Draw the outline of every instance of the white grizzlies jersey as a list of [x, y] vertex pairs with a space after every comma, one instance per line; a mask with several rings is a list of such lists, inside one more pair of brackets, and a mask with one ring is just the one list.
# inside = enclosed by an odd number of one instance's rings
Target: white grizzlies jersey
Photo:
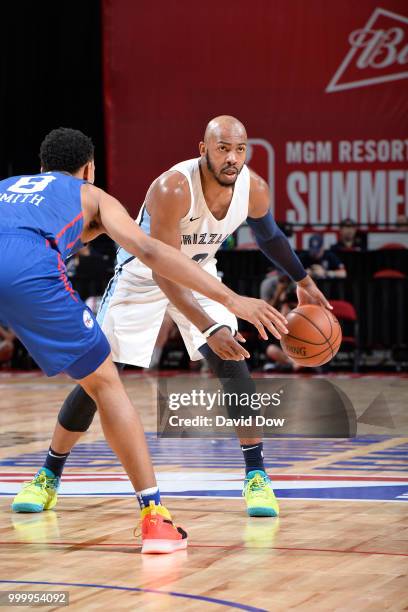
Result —
[[[172, 167], [169, 171], [178, 171], [186, 177], [190, 188], [191, 200], [189, 212], [180, 220], [181, 251], [201, 265], [205, 265], [213, 259], [221, 244], [246, 220], [248, 213], [250, 182], [250, 175], [248, 167], [244, 165], [235, 183], [233, 196], [224, 219], [218, 220], [213, 216], [206, 203], [202, 188], [199, 165], [200, 157], [178, 163]], [[130, 275], [133, 267], [136, 274], [140, 276], [142, 264], [123, 249], [119, 249], [117, 262], [120, 267], [126, 263], [126, 271]], [[150, 235], [150, 216], [146, 209], [146, 203], [144, 203], [140, 211], [136, 221], [144, 232]], [[151, 278], [151, 270], [145, 266], [146, 270], [146, 277]]]
[[[144, 263], [121, 248], [118, 252], [115, 274], [108, 285], [102, 300], [97, 319], [109, 341], [114, 361], [145, 367], [149, 366], [158, 333], [166, 310], [179, 328], [191, 359], [202, 359], [199, 349], [207, 341], [198, 329], [181, 314], [169, 301], [152, 277], [152, 271]], [[202, 189], [199, 165], [199, 158], [179, 163], [170, 169], [185, 176], [188, 182], [191, 196], [189, 211], [180, 221], [181, 251], [204, 267], [206, 271], [216, 278], [217, 274], [214, 256], [224, 240], [237, 229], [248, 216], [250, 181], [250, 174], [247, 165], [243, 167], [235, 183], [233, 196], [224, 219], [218, 220], [211, 213], [206, 203]], [[213, 320], [226, 325], [234, 332], [238, 326], [235, 316], [222, 305], [206, 298], [198, 293], [194, 294], [200, 305]], [[150, 234], [150, 216], [144, 203], [136, 221], [146, 234]]]

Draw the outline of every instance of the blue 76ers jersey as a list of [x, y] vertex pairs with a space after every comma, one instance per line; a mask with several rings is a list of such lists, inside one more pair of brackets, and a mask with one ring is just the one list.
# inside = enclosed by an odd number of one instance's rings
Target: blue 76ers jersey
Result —
[[83, 228], [83, 214], [81, 204], [81, 186], [85, 181], [60, 172], [48, 172], [35, 175], [10, 177], [0, 182], [0, 230], [10, 231], [29, 230], [41, 236], [66, 259], [75, 250], [81, 245], [80, 238]]
[[50, 172], [31, 176], [13, 177], [0, 182], [0, 317], [14, 331], [36, 362], [49, 377], [64, 371], [78, 381], [96, 370], [106, 359], [110, 352], [109, 344], [92, 314], [74, 290], [67, 277], [63, 260], [81, 243], [80, 238], [83, 228], [83, 215], [81, 203], [81, 185], [85, 182], [61, 172]]

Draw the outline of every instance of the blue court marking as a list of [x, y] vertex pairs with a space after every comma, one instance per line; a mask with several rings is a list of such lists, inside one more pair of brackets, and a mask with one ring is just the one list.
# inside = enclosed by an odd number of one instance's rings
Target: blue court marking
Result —
[[400, 501], [408, 501], [408, 487], [408, 483], [392, 486], [381, 486], [381, 485], [362, 487], [331, 487], [314, 489], [288, 490], [275, 490], [277, 497], [281, 498], [304, 499], [329, 499], [363, 501], [385, 501], [389, 500]]
[[[372, 435], [349, 439], [321, 439], [283, 438], [265, 439], [264, 444], [264, 461], [268, 469], [294, 467], [301, 461], [329, 458], [331, 454], [362, 448], [367, 448], [367, 455], [354, 460], [366, 462], [368, 470], [370, 465], [382, 470], [396, 470], [388, 462], [396, 463], [395, 449], [405, 457], [405, 445], [389, 449], [373, 454], [373, 459], [367, 459], [371, 445], [390, 438], [389, 436], [377, 436]], [[216, 440], [204, 439], [158, 439], [154, 433], [147, 433], [149, 446], [155, 466], [177, 466], [200, 469], [225, 468], [242, 468], [243, 462], [241, 450], [237, 439]], [[90, 443], [81, 443], [74, 447], [67, 464], [69, 468], [121, 467], [120, 463], [104, 440], [100, 440]], [[0, 460], [0, 466], [28, 467], [37, 467], [43, 463], [46, 450], [44, 445], [44, 450], [33, 453], [27, 453]], [[345, 462], [333, 464], [329, 469], [346, 469], [353, 466], [353, 458]], [[356, 464], [356, 469], [360, 469]]]
[[146, 593], [171, 596], [176, 597], [196, 600], [230, 607], [251, 612], [269, 612], [265, 609], [255, 607], [226, 600], [204, 596], [170, 591], [162, 591], [154, 589], [108, 585], [77, 583], [60, 582], [38, 581], [0, 580], [0, 583], [7, 584], [18, 584], [41, 585], [64, 587], [80, 587], [100, 589], [108, 589], [122, 591], [141, 593]]
[[[332, 466], [324, 466], [324, 470], [339, 472], [343, 473], [349, 471], [353, 472], [358, 471], [363, 471], [368, 473], [372, 472], [373, 473], [378, 473], [379, 470], [386, 472], [387, 470], [384, 466], [366, 466], [360, 467], [356, 465], [349, 467], [340, 465], [337, 463]], [[406, 471], [399, 468], [388, 468], [388, 470], [392, 472], [399, 471]]]
[[324, 469], [337, 470], [357, 470], [361, 469], [365, 471], [395, 471], [408, 472], [408, 444], [404, 443], [388, 449], [378, 450], [371, 452], [368, 451], [364, 457], [349, 458], [351, 459], [337, 461], [329, 467]]
[[[273, 489], [278, 499], [317, 500], [351, 501], [358, 502], [366, 501], [375, 502], [408, 502], [408, 483], [407, 485], [380, 487], [382, 486], [364, 487], [357, 487], [327, 488], [292, 490]], [[170, 497], [175, 498], [188, 499], [192, 498], [231, 499], [241, 499], [243, 494], [239, 491], [223, 490], [198, 490], [188, 491], [180, 492], [167, 491], [162, 495], [163, 499]], [[134, 493], [130, 492], [122, 492], [119, 494], [113, 493], [111, 494], [87, 493], [86, 497], [105, 498], [117, 499], [119, 497], [134, 497]], [[66, 495], [65, 498], [84, 498], [84, 493]], [[10, 495], [5, 493], [0, 493], [0, 497], [10, 497]]]
[[[391, 486], [383, 486], [379, 485], [375, 486], [359, 487], [335, 487], [299, 489], [284, 489], [274, 488], [275, 495], [279, 499], [345, 500], [356, 501], [389, 501], [408, 502], [408, 481], [406, 484]], [[242, 498], [242, 491], [220, 490], [210, 490], [174, 492], [166, 490], [162, 497], [188, 497], [235, 498]]]

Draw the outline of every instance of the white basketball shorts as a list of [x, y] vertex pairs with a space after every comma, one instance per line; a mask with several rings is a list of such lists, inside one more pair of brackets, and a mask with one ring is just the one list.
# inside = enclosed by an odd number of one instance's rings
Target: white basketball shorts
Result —
[[[197, 349], [207, 342], [203, 335], [181, 312], [174, 307], [152, 278], [151, 270], [138, 260], [134, 259], [122, 268], [118, 268], [116, 274], [110, 282], [103, 297], [97, 318], [110, 343], [114, 362], [144, 367], [149, 367], [156, 340], [166, 311], [179, 329], [189, 355], [192, 360], [198, 360], [203, 357]], [[196, 292], [192, 292], [205, 312], [215, 321], [227, 325], [234, 334], [238, 328], [236, 317], [222, 305]], [[216, 260], [213, 259], [202, 267], [213, 276], [217, 278]]]

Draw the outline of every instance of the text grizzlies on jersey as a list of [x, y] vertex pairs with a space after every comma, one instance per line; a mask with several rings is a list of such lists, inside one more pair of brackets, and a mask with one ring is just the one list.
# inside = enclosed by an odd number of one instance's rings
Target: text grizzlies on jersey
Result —
[[195, 233], [193, 234], [183, 234], [181, 237], [181, 244], [185, 245], [198, 244], [220, 244], [224, 242], [228, 238], [230, 234], [206, 233], [201, 233], [199, 234]]

